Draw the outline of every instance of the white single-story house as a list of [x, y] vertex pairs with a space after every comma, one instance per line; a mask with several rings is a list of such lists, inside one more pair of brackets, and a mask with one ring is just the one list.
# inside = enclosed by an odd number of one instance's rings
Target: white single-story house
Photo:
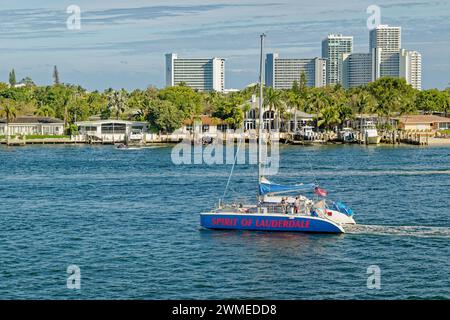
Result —
[[148, 131], [148, 122], [142, 122], [119, 120], [96, 120], [94, 121], [75, 122], [78, 128], [78, 134], [73, 137], [78, 141], [85, 140], [108, 142], [138, 141], [143, 140], [145, 135]]
[[64, 135], [64, 121], [54, 118], [49, 117], [31, 116], [21, 116], [11, 120], [8, 124], [6, 119], [0, 119], [0, 135], [4, 135], [8, 133], [10, 135]]
[[450, 118], [443, 117], [434, 115], [405, 115], [397, 118], [399, 124], [399, 128], [408, 131], [428, 131], [445, 130], [450, 129]]

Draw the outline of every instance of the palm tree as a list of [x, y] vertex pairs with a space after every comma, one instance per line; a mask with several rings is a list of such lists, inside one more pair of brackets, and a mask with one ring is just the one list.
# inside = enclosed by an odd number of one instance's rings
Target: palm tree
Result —
[[17, 115], [17, 111], [15, 107], [10, 99], [7, 99], [3, 101], [4, 105], [2, 109], [0, 110], [2, 115], [4, 115], [6, 119], [6, 137], [7, 143], [8, 145], [9, 139], [9, 123], [15, 119]]
[[360, 129], [362, 129], [362, 114], [365, 112], [373, 113], [377, 109], [377, 105], [375, 100], [373, 96], [367, 92], [366, 91], [362, 91], [358, 93], [353, 95], [350, 99], [350, 104], [352, 108], [356, 113], [360, 115]]
[[[279, 120], [280, 114], [283, 110], [284, 102], [281, 96], [281, 92], [276, 90], [271, 87], [270, 87], [265, 90], [264, 105], [265, 106], [269, 108], [269, 111], [275, 111], [278, 113], [277, 117]], [[279, 122], [277, 125], [277, 130], [279, 127]], [[269, 131], [271, 127], [271, 123], [269, 126]]]
[[71, 98], [69, 95], [65, 95], [62, 99], [62, 104], [64, 108], [64, 128], [67, 128], [68, 126], [68, 106], [70, 102]]
[[321, 110], [318, 116], [319, 121], [318, 119], [317, 126], [321, 126], [323, 125], [326, 129], [330, 129], [334, 126], [338, 125], [341, 122], [338, 110], [335, 105], [329, 105], [321, 109]]
[[328, 106], [329, 106], [329, 102], [327, 97], [324, 92], [325, 91], [319, 90], [315, 90], [317, 91], [314, 91], [309, 100], [308, 106], [307, 108], [308, 112], [311, 112], [316, 114], [316, 126], [318, 127], [319, 116], [320, 112]]
[[43, 105], [45, 106], [42, 106], [35, 111], [35, 114], [40, 116], [49, 117], [54, 117], [55, 115], [55, 110], [51, 107], [47, 105]]
[[298, 130], [297, 129], [297, 111], [304, 111], [306, 102], [307, 102], [307, 96], [306, 98], [304, 94], [293, 92], [295, 91], [291, 91], [288, 93], [288, 97], [287, 99], [290, 106], [294, 111], [294, 131]]
[[126, 110], [127, 104], [127, 103], [124, 97], [121, 92], [117, 91], [114, 91], [113, 93], [108, 96], [108, 109], [109, 109], [115, 114], [116, 120], [118, 120], [121, 114]]

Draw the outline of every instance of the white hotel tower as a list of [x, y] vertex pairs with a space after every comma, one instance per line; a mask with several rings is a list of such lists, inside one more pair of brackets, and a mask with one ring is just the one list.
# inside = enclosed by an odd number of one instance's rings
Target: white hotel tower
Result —
[[416, 51], [412, 51], [401, 49], [401, 27], [398, 27], [386, 25], [380, 25], [370, 31], [370, 47], [373, 58], [373, 75], [375, 80], [381, 77], [387, 76], [394, 77], [405, 78], [406, 82], [416, 89], [421, 90], [421, 78], [422, 74], [421, 54]]
[[192, 88], [199, 91], [212, 91], [223, 92], [225, 87], [225, 59], [219, 58], [209, 58], [204, 59], [200, 58], [178, 58], [178, 55], [174, 53], [165, 54], [166, 62], [166, 86], [174, 86], [183, 83]]
[[300, 81], [302, 73], [306, 76], [307, 86], [314, 87], [322, 87], [326, 85], [326, 60], [321, 58], [302, 59], [294, 58], [279, 58], [278, 53], [270, 53], [266, 55], [265, 68], [265, 83], [266, 85], [275, 89], [288, 89], [292, 88], [294, 81]]
[[406, 82], [416, 89], [421, 90], [422, 88], [421, 80], [422, 76], [422, 58], [420, 53], [416, 51], [410, 51], [403, 48], [400, 53], [400, 77], [406, 78]]
[[397, 27], [385, 25], [379, 25], [370, 31], [369, 37], [370, 37], [369, 41], [370, 51], [374, 58], [375, 66], [375, 79], [387, 76], [394, 77], [398, 77], [400, 72], [400, 66], [401, 32], [401, 27]]
[[361, 53], [343, 54], [341, 58], [341, 65], [342, 83], [345, 88], [352, 88], [367, 84], [382, 77], [405, 78], [406, 82], [416, 89], [421, 90], [422, 64], [421, 54], [416, 51], [412, 51], [401, 49], [401, 27], [390, 26], [386, 25], [380, 25], [370, 31], [369, 53]]
[[343, 54], [351, 54], [353, 51], [353, 36], [345, 36], [341, 34], [329, 34], [322, 42], [322, 58], [326, 59], [327, 63], [327, 84], [331, 85], [335, 84], [342, 83], [343, 79], [343, 75], [341, 74], [342, 66], [341, 67], [342, 59]]

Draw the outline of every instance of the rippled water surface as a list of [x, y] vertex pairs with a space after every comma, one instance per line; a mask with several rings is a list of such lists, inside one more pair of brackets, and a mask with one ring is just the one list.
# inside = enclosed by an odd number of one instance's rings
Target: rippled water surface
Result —
[[[20, 148], [0, 148], [0, 298], [69, 299], [131, 298], [144, 299], [191, 299], [236, 298], [311, 299], [450, 298], [450, 148], [331, 146], [305, 147], [284, 145], [281, 149], [281, 165], [279, 174], [274, 180], [284, 183], [317, 181], [329, 191], [330, 197], [344, 201], [354, 209], [359, 224], [344, 235], [315, 235], [283, 233], [216, 231], [199, 229], [199, 213], [212, 207], [222, 195], [231, 165], [202, 165], [176, 166], [171, 163], [171, 147], [136, 150], [118, 150], [110, 146], [30, 146]], [[256, 191], [256, 172], [253, 166], [238, 165], [231, 181], [230, 197], [253, 199]], [[81, 268], [81, 290], [70, 290], [66, 288], [67, 267], [74, 264]], [[377, 264], [381, 269], [381, 290], [367, 289], [367, 267]]]

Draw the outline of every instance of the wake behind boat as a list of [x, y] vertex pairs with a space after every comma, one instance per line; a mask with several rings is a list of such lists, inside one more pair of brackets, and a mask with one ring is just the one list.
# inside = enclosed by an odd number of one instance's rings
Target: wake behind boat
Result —
[[[329, 233], [345, 233], [344, 225], [355, 224], [352, 210], [340, 202], [328, 202], [324, 199], [314, 201], [298, 193], [313, 190], [317, 196], [324, 198], [327, 196], [327, 192], [315, 184], [301, 184], [290, 186], [272, 183], [263, 176], [262, 146], [263, 138], [263, 83], [262, 79], [263, 69], [263, 47], [265, 34], [261, 38], [260, 78], [259, 85], [260, 90], [259, 109], [259, 121], [258, 126], [259, 130], [258, 145], [258, 173], [259, 179], [257, 204], [235, 204], [227, 205], [220, 201], [219, 206], [212, 211], [200, 214], [200, 223], [202, 227], [213, 229], [225, 229], [296, 232]], [[280, 196], [280, 194], [295, 194], [294, 196]]]
[[115, 145], [115, 148], [121, 150], [137, 150], [152, 149], [164, 147], [163, 145], [141, 146], [143, 145], [130, 145], [122, 143]]

